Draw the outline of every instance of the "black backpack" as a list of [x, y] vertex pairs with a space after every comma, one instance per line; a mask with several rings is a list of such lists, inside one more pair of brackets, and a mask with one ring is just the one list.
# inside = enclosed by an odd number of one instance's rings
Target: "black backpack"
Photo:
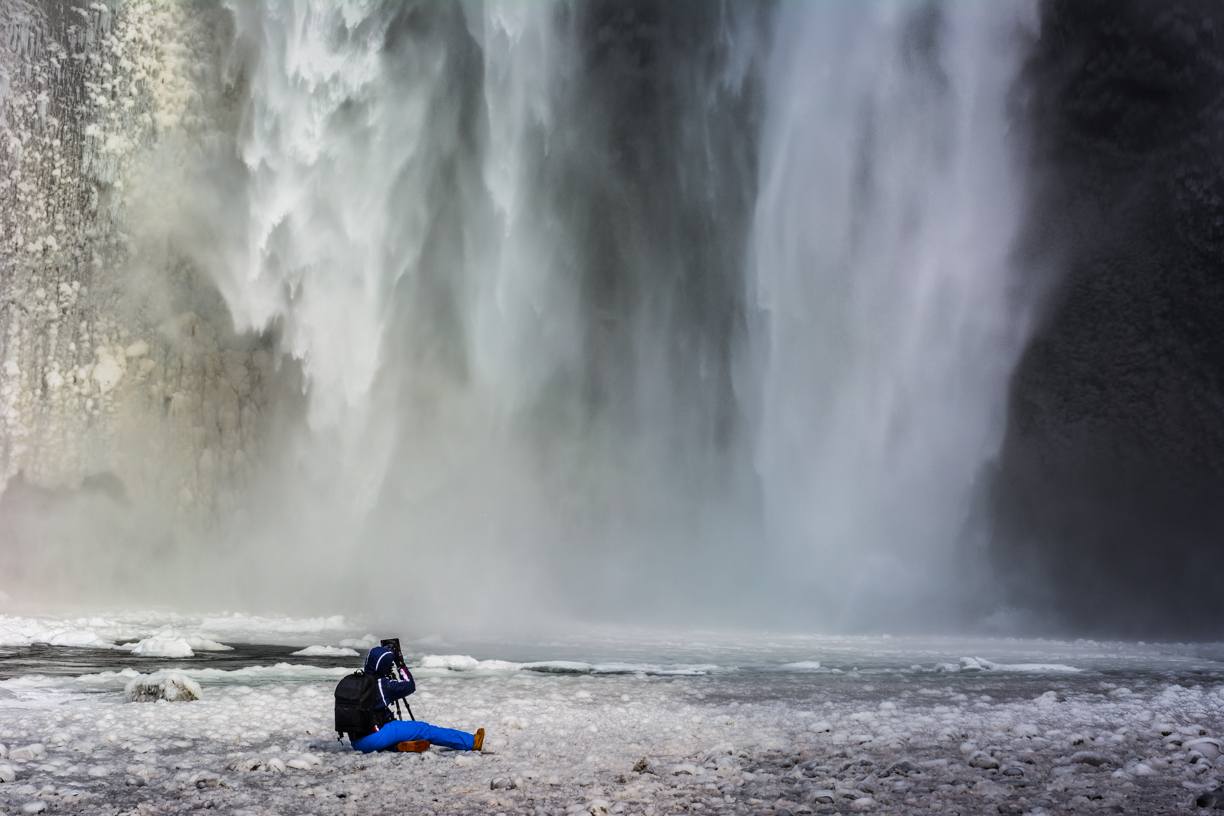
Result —
[[342, 735], [347, 733], [351, 742], [357, 740], [378, 730], [378, 718], [376, 712], [376, 702], [378, 698], [377, 678], [359, 671], [343, 678], [335, 689], [335, 730]]

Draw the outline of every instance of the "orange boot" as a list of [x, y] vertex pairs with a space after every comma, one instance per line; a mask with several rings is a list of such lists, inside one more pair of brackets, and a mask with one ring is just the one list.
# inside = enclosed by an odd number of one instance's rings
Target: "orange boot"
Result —
[[402, 752], [410, 752], [421, 753], [429, 750], [431, 746], [430, 742], [426, 740], [415, 740], [397, 743], [397, 751]]
[[472, 751], [481, 752], [485, 733], [483, 728], [479, 728], [474, 735], [473, 746]]

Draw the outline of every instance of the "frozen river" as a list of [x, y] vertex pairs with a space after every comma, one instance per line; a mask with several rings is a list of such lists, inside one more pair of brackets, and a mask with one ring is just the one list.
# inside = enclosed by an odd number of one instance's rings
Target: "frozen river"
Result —
[[[1, 763], [0, 807], [9, 812], [153, 813], [216, 809], [226, 813], [365, 813], [388, 807], [412, 813], [600, 814], [759, 813], [1041, 813], [1073, 809], [1146, 814], [1197, 809], [1194, 798], [1216, 787], [1224, 713], [1224, 649], [1208, 646], [1038, 641], [597, 632], [545, 640], [462, 641], [431, 634], [405, 643], [420, 689], [411, 699], [416, 717], [449, 727], [488, 730], [487, 754], [357, 755], [334, 739], [331, 691], [374, 638], [342, 618], [300, 620], [222, 616], [203, 618], [146, 614], [105, 618], [0, 618], [0, 739], [8, 756]], [[203, 699], [183, 703], [128, 703], [123, 689], [135, 676], [165, 669], [181, 670], [201, 685]]]

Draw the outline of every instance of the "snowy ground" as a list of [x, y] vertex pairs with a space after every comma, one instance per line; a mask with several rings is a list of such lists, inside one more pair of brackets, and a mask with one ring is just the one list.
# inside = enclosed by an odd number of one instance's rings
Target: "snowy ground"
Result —
[[[423, 755], [358, 755], [334, 740], [331, 689], [359, 658], [314, 653], [260, 665], [250, 641], [305, 646], [357, 651], [366, 640], [340, 620], [307, 633], [308, 622], [267, 621], [246, 628], [201, 620], [147, 621], [122, 634], [95, 624], [102, 648], [42, 646], [60, 625], [90, 631], [91, 623], [0, 618], [10, 646], [1, 645], [0, 734], [8, 755], [1, 764], [0, 809], [8, 812], [153, 813], [213, 809], [225, 813], [366, 813], [385, 808], [412, 813], [631, 814], [833, 812], [994, 814], [1076, 810], [1151, 814], [1195, 810], [1194, 797], [1217, 786], [1216, 765], [1224, 766], [1215, 737], [1224, 737], [1224, 666], [1213, 648], [1080, 643], [839, 638], [613, 635], [462, 650], [436, 636], [411, 645], [420, 691], [411, 699], [417, 716], [443, 726], [487, 729], [486, 755], [433, 750]], [[125, 703], [123, 688], [137, 673], [179, 667], [202, 686], [203, 699], [192, 702]], [[188, 658], [141, 655], [131, 643], [192, 638], [237, 648], [251, 665], [211, 664], [212, 651]], [[109, 661], [110, 670], [80, 672]]]

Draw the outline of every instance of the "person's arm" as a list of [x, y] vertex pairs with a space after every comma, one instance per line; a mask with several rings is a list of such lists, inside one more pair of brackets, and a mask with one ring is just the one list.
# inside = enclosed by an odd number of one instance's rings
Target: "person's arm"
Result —
[[410, 672], [404, 672], [407, 676], [406, 680], [385, 679], [380, 682], [380, 693], [383, 697], [383, 704], [389, 704], [396, 700], [402, 699], [412, 694], [416, 688], [415, 681], [412, 677]]

